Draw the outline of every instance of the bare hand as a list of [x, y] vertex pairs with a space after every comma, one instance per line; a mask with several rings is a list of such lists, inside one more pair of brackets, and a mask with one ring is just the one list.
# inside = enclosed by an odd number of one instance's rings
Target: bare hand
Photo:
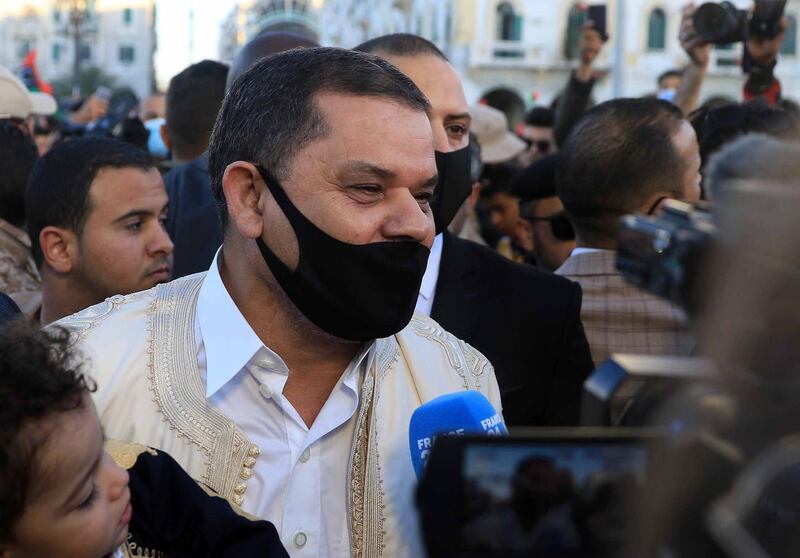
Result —
[[704, 42], [700, 35], [696, 32], [693, 21], [693, 16], [697, 8], [692, 3], [688, 3], [682, 10], [682, 16], [679, 35], [679, 40], [682, 47], [695, 65], [704, 69], [708, 66], [709, 62], [712, 45]]
[[85, 100], [82, 106], [69, 117], [74, 123], [81, 124], [88, 124], [97, 120], [105, 116], [108, 110], [109, 104], [108, 100], [98, 97], [93, 93], [89, 98]]
[[751, 36], [746, 42], [745, 46], [753, 60], [757, 63], [764, 66], [770, 66], [776, 61], [788, 26], [788, 20], [785, 16], [781, 19], [779, 32], [775, 38], [767, 38], [755, 36]]
[[603, 40], [600, 34], [594, 27], [594, 23], [590, 20], [583, 24], [579, 38], [578, 46], [580, 57], [580, 61], [582, 65], [591, 66], [601, 51], [603, 44]]

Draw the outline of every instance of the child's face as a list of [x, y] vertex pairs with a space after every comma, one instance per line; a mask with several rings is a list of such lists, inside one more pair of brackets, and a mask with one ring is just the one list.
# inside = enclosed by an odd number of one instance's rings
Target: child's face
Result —
[[80, 409], [56, 415], [34, 427], [50, 429], [50, 433], [37, 455], [34, 471], [23, 515], [13, 528], [11, 544], [0, 554], [5, 558], [33, 558], [57, 556], [61, 558], [99, 558], [110, 554], [126, 539], [131, 513], [127, 471], [119, 467], [103, 449], [103, 435], [93, 402], [87, 394]]

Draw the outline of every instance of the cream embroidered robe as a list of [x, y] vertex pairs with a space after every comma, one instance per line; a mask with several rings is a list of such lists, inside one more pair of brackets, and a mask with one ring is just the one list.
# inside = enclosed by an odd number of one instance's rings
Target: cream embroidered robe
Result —
[[[204, 274], [196, 274], [129, 296], [116, 296], [57, 323], [72, 330], [77, 347], [90, 360], [87, 370], [99, 384], [94, 399], [107, 437], [139, 443], [168, 452], [189, 474], [235, 504], [241, 504], [260, 451], [234, 422], [208, 404], [196, 357], [195, 308]], [[411, 462], [408, 438], [410, 415], [419, 405], [442, 394], [469, 389], [481, 391], [499, 412], [502, 406], [492, 365], [478, 351], [444, 331], [434, 320], [416, 315], [405, 329], [393, 337], [378, 340], [370, 356], [360, 398], [347, 482], [349, 487], [348, 509], [352, 555], [356, 558], [423, 556], [414, 503], [415, 476]]]

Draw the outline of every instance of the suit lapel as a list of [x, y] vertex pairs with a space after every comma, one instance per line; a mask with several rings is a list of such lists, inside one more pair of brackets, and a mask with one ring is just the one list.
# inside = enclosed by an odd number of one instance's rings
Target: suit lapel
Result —
[[433, 319], [445, 326], [463, 318], [467, 312], [472, 312], [481, 306], [473, 303], [481, 297], [482, 290], [479, 279], [476, 275], [480, 268], [480, 262], [470, 256], [468, 241], [453, 238], [449, 232], [444, 232], [442, 255], [431, 315]]

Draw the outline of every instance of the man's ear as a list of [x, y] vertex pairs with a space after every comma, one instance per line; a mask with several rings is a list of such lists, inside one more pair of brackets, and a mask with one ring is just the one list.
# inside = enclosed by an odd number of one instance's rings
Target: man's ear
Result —
[[238, 161], [230, 164], [225, 170], [222, 181], [222, 185], [231, 223], [245, 238], [255, 239], [261, 236], [263, 231], [263, 206], [261, 200], [264, 190], [259, 172], [252, 163]]
[[66, 274], [72, 272], [75, 268], [78, 262], [79, 254], [79, 244], [77, 236], [73, 231], [55, 226], [48, 226], [43, 228], [39, 235], [39, 242], [43, 257], [43, 262], [50, 268], [58, 273]]
[[159, 134], [163, 142], [167, 149], [167, 150], [172, 151], [171, 139], [166, 124], [162, 124], [159, 128]]
[[656, 215], [660, 213], [662, 205], [668, 200], [674, 199], [674, 196], [666, 192], [656, 192], [646, 199], [639, 209], [639, 212], [646, 215]]

